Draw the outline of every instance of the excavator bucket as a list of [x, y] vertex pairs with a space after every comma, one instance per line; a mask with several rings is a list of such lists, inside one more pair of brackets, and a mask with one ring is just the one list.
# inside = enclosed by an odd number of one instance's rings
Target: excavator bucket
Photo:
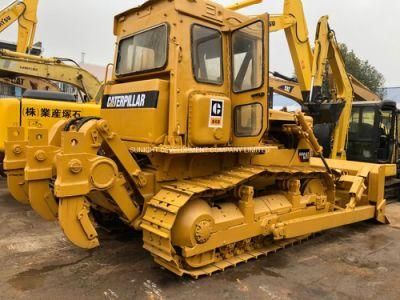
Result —
[[29, 200], [28, 196], [27, 187], [25, 184], [24, 175], [24, 170], [26, 162], [26, 150], [27, 142], [25, 139], [25, 133], [23, 127], [8, 127], [8, 134], [7, 139], [5, 142], [5, 148], [4, 169], [7, 175], [7, 182], [9, 191], [13, 198], [19, 202], [23, 204], [29, 204]]
[[345, 102], [341, 102], [339, 103], [307, 103], [303, 104], [303, 109], [308, 115], [312, 116], [315, 124], [327, 123], [332, 124], [336, 124], [338, 121], [344, 108]]

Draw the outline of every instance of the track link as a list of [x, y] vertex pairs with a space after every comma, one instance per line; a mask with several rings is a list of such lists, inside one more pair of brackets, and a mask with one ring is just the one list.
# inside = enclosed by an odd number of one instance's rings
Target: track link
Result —
[[172, 244], [172, 229], [179, 211], [188, 201], [196, 197], [217, 195], [233, 189], [257, 176], [269, 173], [278, 174], [284, 177], [296, 175], [316, 174], [327, 173], [323, 170], [314, 168], [305, 169], [303, 168], [299, 169], [294, 167], [288, 170], [288, 168], [250, 166], [252, 167], [240, 167], [209, 176], [187, 180], [183, 180], [166, 185], [148, 202], [141, 226], [143, 233], [144, 248], [152, 254], [156, 262], [171, 271], [180, 276], [187, 274], [195, 278], [205, 275], [210, 275], [213, 273], [238, 264], [278, 250], [294, 244], [309, 237], [305, 236], [294, 239], [281, 241], [272, 241], [266, 245], [245, 252], [196, 269], [185, 268], [181, 258], [177, 253]]

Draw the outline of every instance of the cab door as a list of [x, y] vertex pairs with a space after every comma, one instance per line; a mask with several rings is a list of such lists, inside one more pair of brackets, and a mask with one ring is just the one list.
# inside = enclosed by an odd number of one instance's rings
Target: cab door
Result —
[[268, 127], [268, 119], [267, 115], [268, 111], [267, 99], [268, 91], [268, 84], [269, 30], [268, 21], [269, 15], [265, 14], [241, 24], [241, 25], [231, 30], [230, 40], [231, 52], [231, 94], [233, 114], [233, 146], [254, 146], [258, 145]]
[[398, 141], [397, 140], [397, 110], [395, 107], [382, 105], [384, 106], [379, 111], [379, 123], [378, 127], [379, 131], [379, 147], [377, 155], [378, 155], [378, 161], [382, 163], [396, 163], [397, 159], [396, 157], [397, 153], [396, 149]]

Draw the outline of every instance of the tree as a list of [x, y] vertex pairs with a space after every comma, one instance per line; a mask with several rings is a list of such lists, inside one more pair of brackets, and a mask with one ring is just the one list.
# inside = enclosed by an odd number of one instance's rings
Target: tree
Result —
[[349, 50], [349, 48], [344, 44], [340, 42], [339, 47], [341, 52], [345, 63], [347, 72], [355, 77], [371, 90], [381, 96], [382, 92], [381, 88], [383, 88], [385, 83], [385, 79], [382, 73], [379, 72], [375, 67], [370, 64], [368, 60], [363, 60], [358, 57], [353, 50]]

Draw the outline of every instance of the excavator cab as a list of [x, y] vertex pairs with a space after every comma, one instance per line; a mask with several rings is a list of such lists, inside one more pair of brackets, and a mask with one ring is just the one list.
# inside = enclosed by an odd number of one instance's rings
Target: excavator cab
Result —
[[381, 102], [354, 102], [350, 120], [348, 147], [347, 150], [348, 159], [352, 160], [368, 162], [391, 163], [397, 163], [398, 159], [398, 144], [399, 129], [398, 118], [399, 112], [394, 101], [383, 101]]

